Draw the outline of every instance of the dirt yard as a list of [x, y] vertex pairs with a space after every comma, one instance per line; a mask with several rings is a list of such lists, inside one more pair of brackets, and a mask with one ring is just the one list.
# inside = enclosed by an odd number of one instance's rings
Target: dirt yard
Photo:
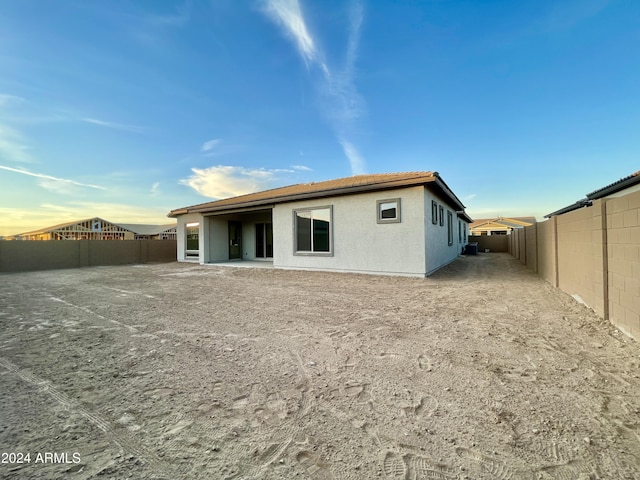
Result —
[[428, 279], [176, 264], [105, 267], [0, 275], [0, 478], [211, 479], [640, 479], [640, 344], [623, 335], [565, 294], [547, 284], [506, 254], [484, 254], [460, 259]]

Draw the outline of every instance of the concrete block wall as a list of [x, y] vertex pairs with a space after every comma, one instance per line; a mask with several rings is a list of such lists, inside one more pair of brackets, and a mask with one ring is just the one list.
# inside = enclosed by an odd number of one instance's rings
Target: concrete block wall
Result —
[[603, 268], [602, 209], [602, 200], [596, 200], [592, 207], [580, 209], [557, 216], [558, 256], [559, 287], [563, 290], [592, 308], [598, 315], [606, 317], [603, 287]]
[[635, 192], [625, 196], [608, 199], [606, 204], [607, 222], [606, 220], [608, 279], [608, 308], [610, 321], [626, 333], [640, 340], [640, 192]]
[[536, 272], [538, 271], [537, 260], [537, 224], [533, 224], [524, 228], [525, 248], [525, 263], [528, 268]]
[[546, 221], [537, 223], [537, 273], [548, 282], [557, 288], [558, 284], [557, 255], [557, 218], [555, 216]]
[[473, 236], [469, 236], [467, 241], [474, 243], [478, 243], [478, 248], [479, 252], [483, 252], [488, 249], [492, 252], [507, 252], [510, 238], [509, 239], [510, 235], [477, 235]]
[[170, 262], [176, 260], [176, 240], [97, 240], [57, 241], [0, 241], [0, 272], [15, 272], [86, 267], [84, 266], [114, 265], [153, 262]]

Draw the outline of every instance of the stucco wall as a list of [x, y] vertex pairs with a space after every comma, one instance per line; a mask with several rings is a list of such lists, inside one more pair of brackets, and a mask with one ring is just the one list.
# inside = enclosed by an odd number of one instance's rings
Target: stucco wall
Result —
[[205, 237], [203, 230], [204, 229], [202, 216], [198, 214], [189, 214], [185, 215], [182, 215], [177, 218], [177, 223], [176, 227], [177, 235], [177, 257], [178, 261], [198, 261], [198, 258], [186, 260], [185, 250], [186, 246], [186, 225], [189, 223], [193, 223], [197, 222], [200, 224], [199, 229], [200, 252], [202, 252], [205, 245], [204, 241]]
[[608, 300], [610, 321], [635, 338], [640, 340], [640, 192], [635, 192], [625, 196], [608, 199], [606, 205], [607, 220], [608, 266]]
[[603, 281], [604, 277], [603, 266], [603, 231], [602, 200], [596, 200], [590, 208], [583, 208], [561, 215], [557, 216], [559, 287], [563, 290], [591, 307], [599, 316], [605, 316]]
[[557, 287], [557, 263], [556, 228], [557, 217], [555, 216], [544, 222], [537, 223], [537, 262], [538, 274], [548, 282]]
[[0, 272], [10, 272], [73, 268], [88, 266], [129, 264], [134, 263], [159, 262], [168, 262], [176, 260], [176, 240], [95, 240], [63, 241], [35, 241], [0, 241]]
[[[462, 245], [466, 244], [466, 240], [459, 241], [458, 228], [458, 218], [454, 209], [449, 206], [438, 196], [426, 188], [424, 190], [424, 217], [425, 242], [424, 242], [426, 266], [426, 274], [428, 275], [434, 272], [438, 269], [456, 259], [462, 251]], [[442, 226], [438, 218], [438, 224], [433, 224], [431, 211], [432, 201], [436, 201], [438, 207], [443, 205], [443, 215], [444, 221]], [[449, 211], [452, 215], [453, 221], [453, 244], [449, 246], [448, 227], [448, 215]], [[469, 231], [468, 224], [467, 231]]]
[[[421, 276], [425, 276], [424, 229], [424, 187], [417, 187], [281, 204], [275, 206], [273, 212], [274, 242], [274, 266], [280, 268], [312, 269]], [[333, 206], [332, 237], [333, 256], [294, 255], [294, 232], [293, 211], [300, 208], [329, 206]], [[377, 224], [377, 200], [401, 198], [401, 223]]]

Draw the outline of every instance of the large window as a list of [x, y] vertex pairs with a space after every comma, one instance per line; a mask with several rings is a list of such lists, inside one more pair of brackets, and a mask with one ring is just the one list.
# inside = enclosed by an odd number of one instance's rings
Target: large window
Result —
[[331, 254], [331, 217], [332, 211], [330, 206], [321, 208], [298, 210], [294, 211], [294, 239], [295, 243], [294, 247], [296, 253], [305, 254], [311, 254], [315, 253], [324, 254]]
[[401, 221], [400, 202], [400, 198], [384, 200], [377, 200], [377, 223], [398, 223]]

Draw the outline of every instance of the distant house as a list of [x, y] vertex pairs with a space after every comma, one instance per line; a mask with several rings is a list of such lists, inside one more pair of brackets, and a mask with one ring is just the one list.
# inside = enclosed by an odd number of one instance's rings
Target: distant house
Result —
[[536, 223], [535, 217], [515, 217], [511, 218], [501, 217], [490, 219], [479, 219], [470, 224], [471, 235], [475, 236], [488, 235], [508, 235], [516, 228], [522, 228]]
[[640, 170], [628, 176], [618, 180], [606, 186], [587, 194], [585, 198], [580, 200], [568, 206], [562, 208], [546, 215], [545, 218], [549, 218], [576, 210], [582, 208], [591, 206], [593, 201], [602, 198], [614, 198], [632, 193], [640, 190]]
[[154, 225], [124, 224], [113, 223], [98, 217], [93, 218], [60, 224], [33, 231], [23, 233], [7, 238], [17, 240], [123, 240], [146, 239], [176, 239], [176, 224]]
[[274, 267], [288, 269], [320, 270], [419, 276], [428, 275], [457, 258], [467, 241], [469, 218], [462, 203], [436, 172], [412, 172], [353, 176], [336, 180], [294, 185], [177, 209], [170, 212], [168, 217], [177, 218], [178, 261], [196, 261], [202, 264], [239, 260], [259, 260], [272, 262]]

